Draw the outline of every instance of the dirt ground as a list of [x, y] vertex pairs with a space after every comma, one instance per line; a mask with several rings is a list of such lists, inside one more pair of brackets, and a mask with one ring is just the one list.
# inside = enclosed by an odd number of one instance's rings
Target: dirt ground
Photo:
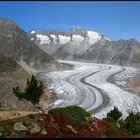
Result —
[[7, 120], [21, 117], [26, 116], [30, 114], [37, 114], [40, 112], [36, 111], [22, 111], [18, 110], [20, 111], [0, 111], [0, 120]]

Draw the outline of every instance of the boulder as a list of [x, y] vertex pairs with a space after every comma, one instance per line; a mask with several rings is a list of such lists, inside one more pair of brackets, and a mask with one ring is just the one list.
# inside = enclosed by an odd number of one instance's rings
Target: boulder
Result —
[[32, 126], [32, 130], [31, 128], [30, 133], [34, 134], [40, 132], [41, 131], [41, 127], [36, 123], [33, 123]]
[[24, 126], [22, 122], [18, 122], [14, 124], [14, 130], [17, 131], [28, 131], [28, 128], [25, 126]]
[[48, 134], [46, 130], [42, 130], [41, 133], [43, 135], [47, 135]]

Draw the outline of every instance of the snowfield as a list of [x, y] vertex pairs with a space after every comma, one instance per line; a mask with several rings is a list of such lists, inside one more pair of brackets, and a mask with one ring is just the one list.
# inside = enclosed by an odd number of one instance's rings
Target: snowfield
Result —
[[59, 39], [60, 43], [59, 41], [60, 45], [63, 45], [70, 42], [71, 38], [68, 36], [59, 35]]
[[92, 45], [96, 43], [101, 39], [101, 35], [99, 35], [99, 33], [92, 31], [87, 31], [87, 34], [89, 38], [89, 43]]
[[49, 44], [51, 41], [48, 36], [43, 35], [39, 34], [35, 36], [38, 38], [36, 39], [40, 40], [40, 44]]
[[83, 38], [81, 35], [73, 35], [72, 38], [73, 45], [80, 45], [80, 42], [81, 44], [84, 40], [84, 36]]
[[122, 89], [118, 86], [114, 84], [110, 83], [107, 82], [107, 80], [110, 76], [114, 75], [115, 79], [119, 78], [118, 79], [122, 82], [126, 82], [127, 77], [133, 77], [134, 73], [136, 73], [137, 70], [133, 68], [117, 66], [115, 65], [98, 64], [92, 63], [85, 63], [69, 61], [60, 61], [60, 62], [69, 64], [74, 65], [74, 66], [73, 70], [60, 71], [56, 72], [48, 73], [41, 73], [39, 77], [44, 82], [45, 86], [46, 86], [56, 94], [55, 99], [54, 101], [49, 103], [49, 109], [55, 108], [58, 107], [64, 107], [70, 105], [78, 105], [82, 107], [91, 113], [93, 116], [101, 118], [106, 117], [107, 112], [113, 109], [114, 105], [116, 105], [123, 113], [122, 119], [126, 117], [131, 110], [134, 111], [140, 111], [140, 97], [133, 93], [126, 91]]

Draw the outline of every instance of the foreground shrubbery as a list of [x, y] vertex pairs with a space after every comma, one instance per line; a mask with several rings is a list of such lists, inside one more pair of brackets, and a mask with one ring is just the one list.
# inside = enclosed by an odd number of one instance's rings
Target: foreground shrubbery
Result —
[[[49, 111], [48, 114], [40, 113], [42, 114], [32, 114], [25, 117], [21, 117], [14, 119], [10, 120], [0, 121], [0, 132], [1, 136], [0, 137], [33, 137], [46, 138], [50, 137], [61, 138], [101, 138], [103, 137], [110, 138], [135, 137], [135, 134], [137, 138], [140, 134], [140, 113], [136, 113], [131, 112], [125, 120], [120, 120], [121, 112], [117, 109], [119, 108], [114, 107], [114, 109], [107, 113], [107, 118], [101, 119], [100, 119], [93, 117], [92, 119], [91, 115], [82, 108], [77, 106], [67, 106], [69, 107], [60, 108], [56, 108]], [[118, 115], [115, 114], [117, 113]]]
[[80, 138], [84, 137], [85, 138], [100, 137], [104, 136], [104, 129], [108, 126], [107, 121], [98, 119], [92, 119], [91, 115], [82, 108], [77, 106], [67, 106], [69, 107], [60, 108], [56, 108], [49, 111], [48, 114], [44, 115], [43, 114], [44, 125], [47, 130], [48, 134], [44, 136], [42, 135], [33, 135], [36, 137], [59, 137], [66, 138], [64, 137], [76, 138]]
[[56, 108], [52, 110], [49, 111], [49, 115], [50, 114], [56, 119], [59, 117], [63, 116], [68, 119], [66, 120], [71, 124], [87, 125], [88, 124], [92, 121], [92, 117], [91, 117], [90, 113], [86, 112], [83, 108], [76, 106], [67, 106], [69, 107], [61, 108]]
[[135, 113], [131, 111], [125, 120], [122, 120], [118, 121], [122, 115], [122, 112], [117, 109], [119, 108], [115, 107], [114, 108], [114, 109], [107, 113], [107, 118], [105, 118], [105, 120], [109, 120], [108, 121], [113, 123], [114, 121], [114, 124], [118, 124], [122, 131], [126, 132], [130, 135], [135, 135], [140, 133], [140, 112]]
[[[43, 114], [45, 113], [35, 115], [31, 115], [10, 120], [0, 121], [0, 134], [1, 132], [3, 137], [40, 137], [44, 138], [53, 137], [57, 137], [66, 138], [64, 137], [73, 138], [93, 138], [106, 137], [110, 138], [133, 137], [139, 137], [140, 133], [140, 113], [136, 113], [130, 112], [128, 116], [125, 120], [120, 120], [119, 117], [115, 117], [114, 119], [114, 115], [117, 111], [119, 113], [117, 114], [121, 114], [119, 110], [115, 108], [109, 112], [108, 113], [107, 118], [101, 119], [100, 119], [93, 117], [92, 119], [91, 115], [82, 108], [77, 106], [67, 106], [69, 107], [59, 108], [53, 109], [48, 112], [48, 114]], [[22, 129], [26, 127], [26, 131]], [[18, 128], [14, 127], [18, 125], [18, 127]], [[117, 116], [121, 116], [122, 115], [117, 115]], [[20, 129], [19, 126], [21, 127]]]
[[[69, 107], [60, 108], [56, 108], [49, 111], [47, 115], [44, 114], [43, 117], [44, 125], [47, 131], [47, 135], [38, 134], [34, 135], [29, 134], [29, 136], [36, 137], [59, 137], [66, 138], [64, 137], [77, 138], [92, 138], [107, 137], [111, 138], [113, 137], [120, 138], [125, 137], [129, 137], [129, 133], [127, 130], [127, 129], [122, 128], [118, 120], [121, 117], [114, 118], [116, 111], [118, 114], [122, 114], [121, 113], [118, 109], [119, 108], [114, 107], [114, 109], [107, 113], [110, 114], [107, 118], [101, 119], [96, 118], [92, 118], [91, 115], [82, 108], [77, 106], [67, 106]], [[122, 115], [117, 115], [117, 116], [121, 116]]]
[[123, 128], [127, 130], [130, 134], [136, 134], [140, 133], [140, 112], [136, 113], [130, 112], [128, 116], [124, 121], [123, 124]]
[[114, 109], [107, 113], [107, 118], [112, 118], [116, 121], [119, 120], [119, 119], [122, 115], [121, 110], [120, 112], [116, 106], [114, 106]]

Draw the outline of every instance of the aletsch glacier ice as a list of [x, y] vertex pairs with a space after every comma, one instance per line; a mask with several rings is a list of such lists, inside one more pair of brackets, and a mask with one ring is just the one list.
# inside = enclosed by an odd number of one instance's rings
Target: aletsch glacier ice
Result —
[[[125, 118], [131, 110], [136, 111], [140, 111], [140, 97], [137, 95], [124, 90], [118, 86], [114, 84], [107, 82], [107, 79], [112, 75], [116, 76], [117, 77], [113, 79], [117, 79], [118, 76], [119, 78], [119, 82], [123, 83], [126, 78], [123, 78], [127, 76], [127, 78], [131, 77], [137, 73], [137, 69], [126, 67], [119, 66], [115, 65], [100, 64], [90, 63], [85, 63], [69, 61], [59, 61], [61, 62], [69, 64], [74, 65], [74, 66], [73, 70], [59, 71], [54, 72], [50, 73], [43, 73], [39, 74], [39, 77], [49, 89], [53, 89], [54, 90], [52, 91], [56, 93], [55, 100], [49, 104], [49, 108], [62, 107], [70, 105], [78, 105], [84, 108], [88, 111], [93, 113], [92, 114], [93, 116], [101, 118], [106, 117], [107, 112], [113, 109], [114, 105], [116, 105], [123, 113], [122, 119], [123, 118]], [[122, 81], [121, 79], [122, 76]]]

